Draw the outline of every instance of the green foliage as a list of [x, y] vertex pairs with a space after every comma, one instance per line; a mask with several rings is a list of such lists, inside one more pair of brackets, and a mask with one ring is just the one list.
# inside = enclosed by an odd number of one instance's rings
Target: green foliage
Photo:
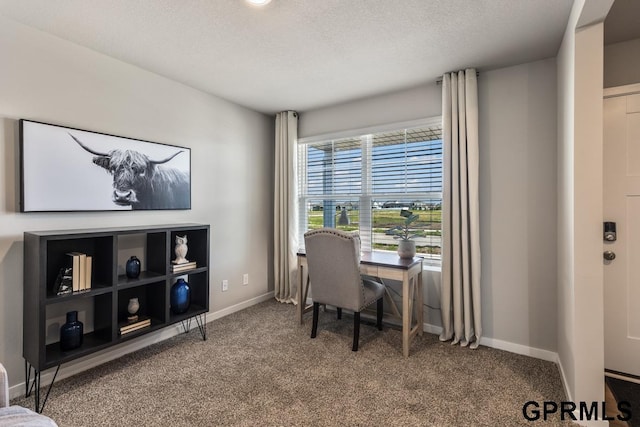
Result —
[[413, 231], [410, 226], [419, 219], [419, 215], [415, 214], [408, 210], [400, 210], [400, 216], [405, 218], [403, 225], [399, 225], [395, 226], [388, 230], [387, 230], [386, 234], [393, 235], [395, 239], [407, 241], [419, 236], [423, 235], [422, 233]]
[[[411, 224], [412, 235], [425, 237], [430, 236], [441, 236], [441, 222], [442, 214], [440, 208], [434, 209], [422, 209], [419, 214], [420, 218]], [[389, 229], [395, 227], [398, 222], [398, 216], [400, 212], [398, 209], [372, 209], [373, 233], [390, 235]], [[324, 226], [323, 221], [323, 211], [310, 209], [307, 212], [309, 230], [318, 229]], [[348, 211], [350, 220], [350, 224], [345, 226], [341, 225], [335, 225], [340, 229], [347, 231], [358, 231], [359, 227], [359, 212], [356, 208]], [[432, 246], [425, 242], [416, 241], [417, 252], [423, 254], [428, 254], [439, 255], [441, 251], [440, 246]], [[394, 251], [397, 249], [397, 244], [378, 242], [375, 241], [375, 236], [371, 246], [375, 249]]]

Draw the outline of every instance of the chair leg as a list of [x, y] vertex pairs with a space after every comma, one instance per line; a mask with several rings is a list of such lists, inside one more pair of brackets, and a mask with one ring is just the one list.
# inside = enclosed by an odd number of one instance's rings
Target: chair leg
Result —
[[378, 330], [382, 331], [383, 329], [382, 325], [383, 311], [383, 297], [382, 297], [377, 300], [377, 312], [376, 310], [377, 317], [377, 326]]
[[313, 316], [312, 327], [311, 338], [315, 338], [317, 333], [317, 329], [319, 312], [319, 303], [315, 302], [313, 302]]
[[337, 311], [337, 319], [342, 319], [342, 309], [340, 307], [336, 307]]
[[359, 336], [360, 328], [360, 312], [354, 312], [354, 331], [353, 342], [352, 351], [358, 351]]

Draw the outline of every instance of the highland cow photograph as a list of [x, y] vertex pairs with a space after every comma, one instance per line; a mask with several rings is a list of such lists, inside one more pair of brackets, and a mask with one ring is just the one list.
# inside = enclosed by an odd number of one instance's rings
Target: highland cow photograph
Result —
[[21, 181], [20, 211], [26, 212], [144, 210], [191, 209], [190, 162], [190, 149], [182, 147], [117, 136], [20, 119]]

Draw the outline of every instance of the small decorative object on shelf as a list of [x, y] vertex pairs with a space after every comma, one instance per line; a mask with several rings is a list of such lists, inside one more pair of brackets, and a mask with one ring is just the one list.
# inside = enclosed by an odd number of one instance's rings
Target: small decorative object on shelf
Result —
[[180, 314], [185, 313], [188, 309], [190, 305], [191, 299], [191, 292], [189, 284], [182, 278], [179, 278], [174, 284], [171, 288], [170, 297], [170, 303], [171, 309], [174, 314]]
[[71, 311], [66, 313], [66, 323], [60, 328], [60, 347], [62, 351], [67, 351], [72, 350], [81, 346], [83, 342], [83, 323], [77, 320], [78, 312], [76, 311]]
[[174, 273], [182, 272], [193, 269], [197, 267], [197, 265], [195, 261], [191, 261], [183, 264], [173, 264], [171, 267], [171, 272]]
[[54, 285], [54, 291], [56, 295], [60, 295], [71, 294], [73, 290], [72, 287], [72, 267], [64, 267], [60, 269]]
[[138, 320], [138, 315], [136, 314], [138, 311], [140, 306], [138, 298], [130, 298], [128, 304], [127, 309], [130, 315], [128, 316], [127, 320], [130, 321], [134, 321]]
[[129, 260], [126, 263], [126, 276], [133, 279], [138, 278], [140, 274], [141, 266], [140, 260], [135, 256], [131, 256]]
[[177, 258], [171, 262], [174, 264], [184, 264], [190, 262], [185, 258], [188, 250], [187, 241], [187, 235], [182, 236], [176, 236], [175, 241], [176, 245], [174, 251]]
[[140, 318], [133, 321], [128, 320], [127, 322], [121, 323], [119, 329], [120, 335], [125, 335], [129, 333], [137, 331], [151, 326], [151, 318], [144, 316], [140, 316]]

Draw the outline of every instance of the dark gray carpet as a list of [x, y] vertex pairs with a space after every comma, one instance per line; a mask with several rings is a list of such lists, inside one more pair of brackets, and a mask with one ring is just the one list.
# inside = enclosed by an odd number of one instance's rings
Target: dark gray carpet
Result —
[[[484, 347], [474, 350], [439, 342], [437, 336], [426, 334], [413, 343], [409, 359], [402, 358], [401, 331], [385, 327], [383, 333], [368, 325], [361, 326], [360, 352], [351, 352], [352, 318], [345, 315], [341, 321], [335, 321], [335, 313], [321, 311], [318, 338], [309, 339], [311, 316], [306, 316], [304, 325], [297, 325], [294, 306], [268, 301], [208, 324], [208, 340], [203, 342], [197, 329], [144, 349], [56, 383], [44, 412], [63, 426], [372, 426], [460, 426], [569, 425], [558, 420], [530, 423], [521, 414], [526, 401], [565, 400], [556, 364]], [[20, 398], [11, 402], [33, 408], [33, 398]]]

